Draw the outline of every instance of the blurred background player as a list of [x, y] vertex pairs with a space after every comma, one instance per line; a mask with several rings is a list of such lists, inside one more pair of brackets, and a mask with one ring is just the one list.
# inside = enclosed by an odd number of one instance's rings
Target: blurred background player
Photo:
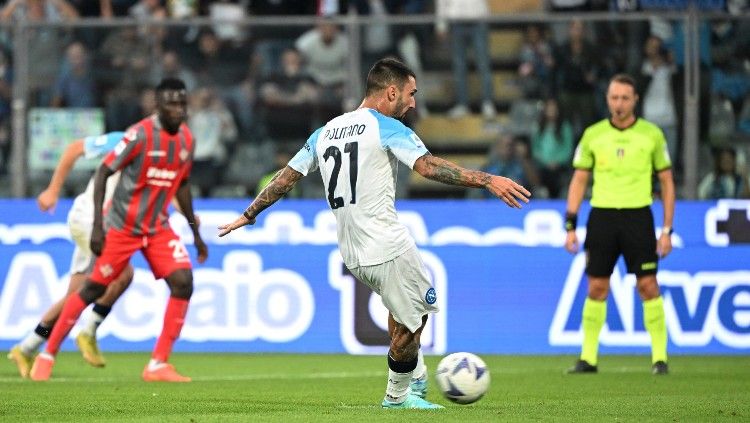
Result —
[[[143, 370], [142, 378], [147, 381], [190, 382], [190, 378], [179, 374], [168, 361], [172, 348], [182, 329], [193, 287], [192, 267], [187, 250], [169, 225], [167, 207], [172, 198], [176, 198], [182, 212], [191, 226], [199, 262], [204, 262], [207, 257], [207, 248], [200, 235], [193, 211], [189, 179], [195, 142], [185, 121], [187, 116], [187, 95], [184, 83], [180, 79], [166, 78], [157, 87], [157, 113], [146, 118], [129, 128], [121, 142], [106, 157], [94, 176], [94, 219], [91, 236], [91, 251], [98, 256], [92, 272], [81, 289], [68, 297], [58, 320], [51, 333], [45, 350], [36, 357], [30, 373], [31, 380], [42, 381], [50, 378], [56, 355], [60, 346], [85, 307], [103, 294], [107, 287], [128, 264], [132, 255], [139, 250], [143, 253], [156, 279], [164, 278], [170, 290], [170, 297], [166, 308], [162, 332], [157, 340], [151, 359]], [[107, 179], [117, 171], [122, 171], [113, 195], [111, 208], [106, 217], [106, 237], [103, 222], [103, 201]]]
[[302, 177], [319, 167], [327, 194], [327, 200], [337, 220], [338, 244], [346, 266], [356, 277], [380, 296], [389, 313], [388, 324], [391, 341], [388, 357], [389, 377], [382, 408], [438, 409], [443, 407], [425, 400], [427, 372], [420, 346], [420, 338], [429, 314], [437, 312], [437, 297], [414, 241], [406, 228], [398, 221], [394, 204], [396, 168], [399, 160], [424, 177], [447, 184], [487, 189], [511, 207], [520, 207], [519, 200], [527, 203], [530, 192], [510, 179], [463, 168], [430, 154], [418, 136], [400, 121], [410, 109], [415, 109], [416, 78], [414, 72], [395, 59], [382, 59], [374, 64], [367, 77], [366, 96], [358, 109], [335, 118], [313, 133], [287, 166], [277, 174], [236, 221], [219, 226], [219, 236], [224, 236], [233, 230], [255, 222], [257, 215], [288, 193]]
[[[54, 304], [47, 310], [34, 330], [11, 349], [7, 357], [15, 362], [22, 377], [27, 378], [33, 361], [39, 348], [47, 339], [53, 326], [58, 318], [68, 295], [79, 290], [86, 278], [86, 274], [91, 271], [94, 259], [89, 247], [91, 228], [93, 221], [93, 177], [84, 191], [76, 197], [69, 212], [67, 221], [75, 246], [70, 267], [70, 281], [66, 295]], [[91, 136], [74, 141], [67, 146], [56, 167], [48, 186], [36, 199], [40, 210], [52, 212], [57, 203], [64, 181], [78, 159], [82, 157], [89, 159], [100, 157], [112, 150], [123, 137], [124, 132], [114, 132], [99, 136]], [[94, 367], [102, 367], [106, 364], [96, 342], [96, 330], [109, 313], [113, 304], [130, 284], [133, 276], [133, 268], [129, 264], [108, 287], [104, 295], [95, 302], [92, 312], [80, 333], [76, 336], [76, 342], [86, 361]], [[118, 174], [109, 179], [105, 193], [105, 203], [110, 200], [120, 174]]]
[[[584, 303], [582, 321], [584, 337], [581, 356], [569, 373], [597, 373], [598, 338], [606, 318], [606, 301], [609, 290], [610, 277], [620, 253], [624, 256], [628, 273], [635, 273], [637, 290], [643, 302], [643, 315], [645, 326], [651, 337], [652, 349], [652, 374], [667, 374], [667, 334], [663, 301], [656, 278], [659, 257], [665, 257], [672, 250], [671, 239], [675, 199], [675, 191], [667, 143], [662, 132], [656, 125], [636, 116], [634, 112], [638, 99], [634, 79], [628, 75], [618, 74], [610, 80], [606, 98], [611, 117], [594, 124], [586, 129], [576, 150], [573, 162], [575, 170], [569, 186], [565, 227], [567, 231], [565, 247], [571, 253], [577, 252], [579, 247], [576, 232], [577, 214], [586, 190], [589, 176], [593, 172], [594, 181], [584, 249], [587, 257], [588, 295]], [[663, 206], [663, 226], [657, 243], [651, 209], [653, 172], [656, 172], [660, 184]]]

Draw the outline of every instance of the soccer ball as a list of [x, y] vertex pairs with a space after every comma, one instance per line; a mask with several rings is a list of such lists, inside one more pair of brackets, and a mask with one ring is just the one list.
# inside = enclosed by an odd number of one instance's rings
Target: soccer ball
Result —
[[482, 359], [472, 353], [464, 352], [459, 352], [448, 355], [441, 360], [437, 368], [436, 380], [441, 391], [446, 398], [454, 402], [461, 404], [470, 404], [480, 399], [488, 389], [490, 381], [490, 375], [486, 365]]

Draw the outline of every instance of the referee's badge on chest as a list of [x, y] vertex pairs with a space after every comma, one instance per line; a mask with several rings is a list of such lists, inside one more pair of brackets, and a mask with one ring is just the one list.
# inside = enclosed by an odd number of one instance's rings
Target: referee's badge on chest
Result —
[[625, 154], [625, 149], [623, 148], [617, 148], [616, 155], [618, 159], [623, 159]]

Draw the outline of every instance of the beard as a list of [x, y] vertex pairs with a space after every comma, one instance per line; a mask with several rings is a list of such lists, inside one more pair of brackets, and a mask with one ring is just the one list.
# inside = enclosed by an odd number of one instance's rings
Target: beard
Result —
[[403, 121], [404, 117], [405, 117], [408, 110], [409, 109], [405, 107], [405, 102], [403, 98], [399, 98], [394, 108], [394, 114], [390, 117], [392, 117], [398, 120]]

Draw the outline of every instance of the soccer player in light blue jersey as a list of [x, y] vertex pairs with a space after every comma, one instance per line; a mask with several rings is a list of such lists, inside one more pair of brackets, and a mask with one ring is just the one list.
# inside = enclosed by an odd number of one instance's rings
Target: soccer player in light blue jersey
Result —
[[[65, 296], [55, 303], [47, 310], [34, 330], [12, 348], [8, 355], [9, 359], [15, 362], [20, 374], [24, 378], [28, 377], [34, 357], [40, 347], [48, 338], [51, 330], [58, 318], [67, 295], [78, 290], [84, 282], [92, 264], [94, 257], [89, 248], [89, 241], [93, 219], [93, 184], [90, 180], [85, 191], [76, 197], [69, 213], [67, 221], [75, 246], [70, 269], [71, 274], [68, 290]], [[67, 176], [79, 158], [93, 159], [102, 157], [116, 146], [124, 136], [124, 132], [113, 132], [98, 136], [91, 136], [73, 141], [66, 148], [58, 163], [48, 186], [36, 199], [41, 211], [52, 211], [57, 203], [60, 191]], [[75, 340], [87, 362], [96, 367], [102, 367], [106, 364], [96, 342], [96, 330], [109, 313], [112, 306], [129, 285], [133, 276], [133, 266], [128, 266], [108, 288], [105, 294], [97, 300], [87, 321]], [[111, 198], [118, 177], [112, 177], [108, 182], [105, 199]]]
[[414, 132], [400, 122], [407, 111], [415, 107], [416, 81], [415, 74], [401, 62], [393, 59], [380, 59], [368, 73], [365, 99], [357, 110], [338, 116], [313, 133], [299, 151], [235, 221], [219, 226], [219, 236], [223, 236], [238, 228], [255, 223], [257, 215], [276, 202], [309, 172], [319, 169], [322, 176], [328, 203], [336, 218], [339, 248], [345, 264], [354, 276], [381, 296], [384, 305], [389, 311], [389, 331], [391, 342], [388, 357], [389, 375], [385, 395], [381, 405], [385, 408], [405, 408], [428, 409], [443, 408], [424, 399], [427, 391], [426, 369], [420, 347], [420, 336], [429, 315], [438, 311], [437, 298], [414, 241], [405, 226], [399, 223], [395, 207], [395, 175], [399, 160], [424, 177], [447, 184], [487, 189], [511, 207], [521, 208], [520, 202], [528, 202], [529, 192], [522, 186], [507, 178], [463, 168], [430, 154], [424, 144]]

